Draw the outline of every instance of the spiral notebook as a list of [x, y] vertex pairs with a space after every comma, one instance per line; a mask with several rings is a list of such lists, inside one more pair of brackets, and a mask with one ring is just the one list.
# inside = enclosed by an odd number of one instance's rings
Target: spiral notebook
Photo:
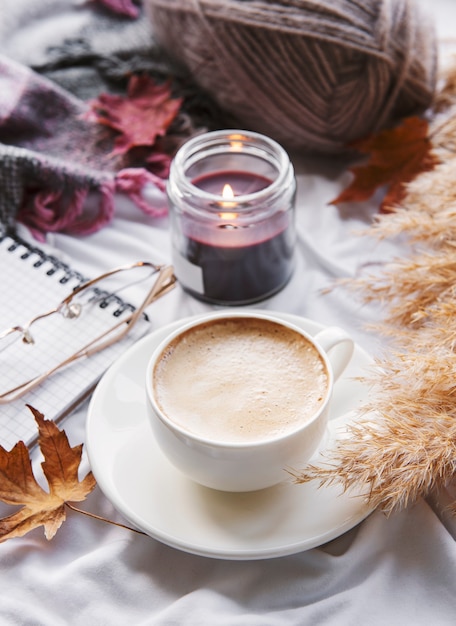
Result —
[[[0, 404], [0, 445], [9, 450], [20, 439], [30, 446], [36, 442], [37, 430], [35, 421], [26, 404], [32, 405], [48, 418], [57, 422], [70, 413], [91, 392], [101, 376], [113, 361], [131, 344], [147, 332], [150, 326], [148, 318], [144, 316], [121, 341], [91, 356], [75, 362], [51, 376], [38, 387], [29, 391], [22, 397], [6, 404]], [[78, 271], [52, 256], [46, 255], [42, 249], [31, 245], [18, 238], [0, 234], [0, 332], [7, 328], [21, 324], [55, 306], [77, 286], [86, 280]], [[20, 341], [16, 341], [12, 346], [0, 351], [0, 387], [3, 392], [16, 387], [18, 378], [27, 374], [27, 369], [46, 371], [59, 361], [63, 343], [66, 350], [70, 350], [72, 342], [81, 347], [81, 335], [84, 331], [84, 326], [70, 324], [70, 330], [65, 326], [65, 335], [59, 336], [59, 329], [52, 326], [52, 336], [44, 350], [38, 346], [26, 346]], [[134, 310], [133, 306], [117, 297], [107, 307], [97, 307], [95, 314], [90, 317], [90, 333], [104, 329], [107, 324], [112, 324], [109, 316], [115, 316], [117, 321]]]

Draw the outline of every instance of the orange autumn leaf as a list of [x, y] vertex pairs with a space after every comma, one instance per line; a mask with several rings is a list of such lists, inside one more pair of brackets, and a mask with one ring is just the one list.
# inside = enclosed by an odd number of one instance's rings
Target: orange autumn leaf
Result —
[[85, 118], [110, 127], [121, 134], [116, 139], [112, 155], [124, 154], [136, 146], [154, 146], [157, 137], [165, 135], [168, 128], [178, 113], [183, 99], [172, 98], [169, 84], [157, 84], [147, 75], [139, 76], [134, 74], [128, 83], [127, 97], [103, 93], [97, 98], [89, 102], [89, 110]]
[[29, 452], [23, 441], [19, 441], [9, 452], [0, 446], [0, 500], [8, 504], [17, 505], [23, 507], [11, 515], [0, 520], [0, 541], [22, 536], [37, 527], [43, 526], [46, 538], [51, 539], [66, 518], [65, 502], [82, 502], [97, 484], [91, 471], [80, 481], [78, 475], [82, 452], [82, 445], [70, 447], [66, 433], [59, 430], [54, 422], [46, 419], [39, 411], [29, 406], [37, 422], [39, 434], [38, 441], [44, 460], [41, 465], [49, 486], [49, 491], [44, 490], [37, 482], [33, 473]]
[[432, 152], [432, 146], [428, 133], [428, 125], [427, 121], [416, 116], [407, 118], [397, 127], [381, 131], [377, 134], [351, 144], [353, 148], [369, 156], [366, 163], [349, 169], [355, 175], [349, 186], [339, 194], [340, 195], [329, 203], [335, 205], [345, 202], [357, 202], [369, 199], [377, 189], [384, 186], [388, 187], [386, 194], [381, 205], [381, 210], [386, 211], [399, 204], [405, 195], [405, 184], [413, 180], [419, 174], [432, 169], [439, 161]]

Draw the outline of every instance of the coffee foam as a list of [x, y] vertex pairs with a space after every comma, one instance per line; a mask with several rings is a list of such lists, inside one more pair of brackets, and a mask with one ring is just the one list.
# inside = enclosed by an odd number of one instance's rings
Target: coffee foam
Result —
[[267, 439], [294, 430], [313, 416], [326, 400], [329, 382], [326, 367], [316, 348], [300, 333], [272, 321], [247, 317], [208, 321], [179, 335], [160, 356], [154, 371], [154, 388], [158, 405], [167, 416], [184, 429], [207, 439], [224, 442], [237, 442]]

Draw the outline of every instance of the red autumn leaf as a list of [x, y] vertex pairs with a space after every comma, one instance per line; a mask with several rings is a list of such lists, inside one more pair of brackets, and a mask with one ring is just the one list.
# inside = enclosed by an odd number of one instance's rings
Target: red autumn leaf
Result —
[[37, 421], [39, 434], [39, 445], [44, 458], [42, 469], [49, 486], [49, 491], [44, 490], [37, 482], [33, 473], [29, 452], [23, 441], [19, 441], [9, 452], [0, 446], [0, 500], [8, 504], [22, 505], [20, 509], [11, 515], [0, 520], [0, 541], [22, 536], [36, 527], [43, 526], [46, 538], [51, 540], [65, 519], [65, 502], [82, 502], [95, 486], [95, 479], [90, 471], [80, 482], [78, 475], [82, 452], [82, 445], [70, 447], [65, 431], [60, 431], [53, 421], [45, 419], [43, 415], [33, 407], [29, 407]]
[[405, 184], [411, 181], [420, 173], [431, 170], [439, 162], [431, 151], [432, 146], [428, 133], [428, 123], [419, 117], [413, 116], [405, 119], [402, 124], [394, 128], [381, 131], [377, 134], [351, 144], [352, 148], [370, 156], [365, 164], [351, 168], [354, 178], [348, 187], [329, 203], [334, 205], [346, 202], [357, 202], [369, 199], [378, 187], [389, 186], [381, 205], [381, 210], [386, 211], [399, 204], [405, 195]]
[[129, 81], [127, 97], [103, 93], [96, 99], [89, 102], [90, 109], [85, 118], [110, 127], [122, 134], [116, 140], [113, 155], [123, 154], [135, 146], [153, 146], [157, 138], [164, 135], [179, 111], [183, 99], [171, 98], [170, 87], [168, 83], [158, 85], [147, 75], [140, 76], [134, 75]]

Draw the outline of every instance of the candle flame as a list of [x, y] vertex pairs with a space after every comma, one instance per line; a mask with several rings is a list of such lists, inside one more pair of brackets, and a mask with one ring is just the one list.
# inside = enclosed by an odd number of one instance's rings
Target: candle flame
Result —
[[234, 193], [232, 188], [230, 184], [225, 184], [222, 191], [222, 195], [223, 199], [228, 200], [233, 199], [234, 197]]
[[225, 184], [222, 191], [222, 196], [223, 200], [221, 203], [221, 207], [228, 210], [218, 214], [222, 220], [229, 221], [235, 220], [237, 217], [237, 213], [233, 212], [229, 212], [229, 210], [235, 208], [236, 204], [234, 192], [230, 184]]

